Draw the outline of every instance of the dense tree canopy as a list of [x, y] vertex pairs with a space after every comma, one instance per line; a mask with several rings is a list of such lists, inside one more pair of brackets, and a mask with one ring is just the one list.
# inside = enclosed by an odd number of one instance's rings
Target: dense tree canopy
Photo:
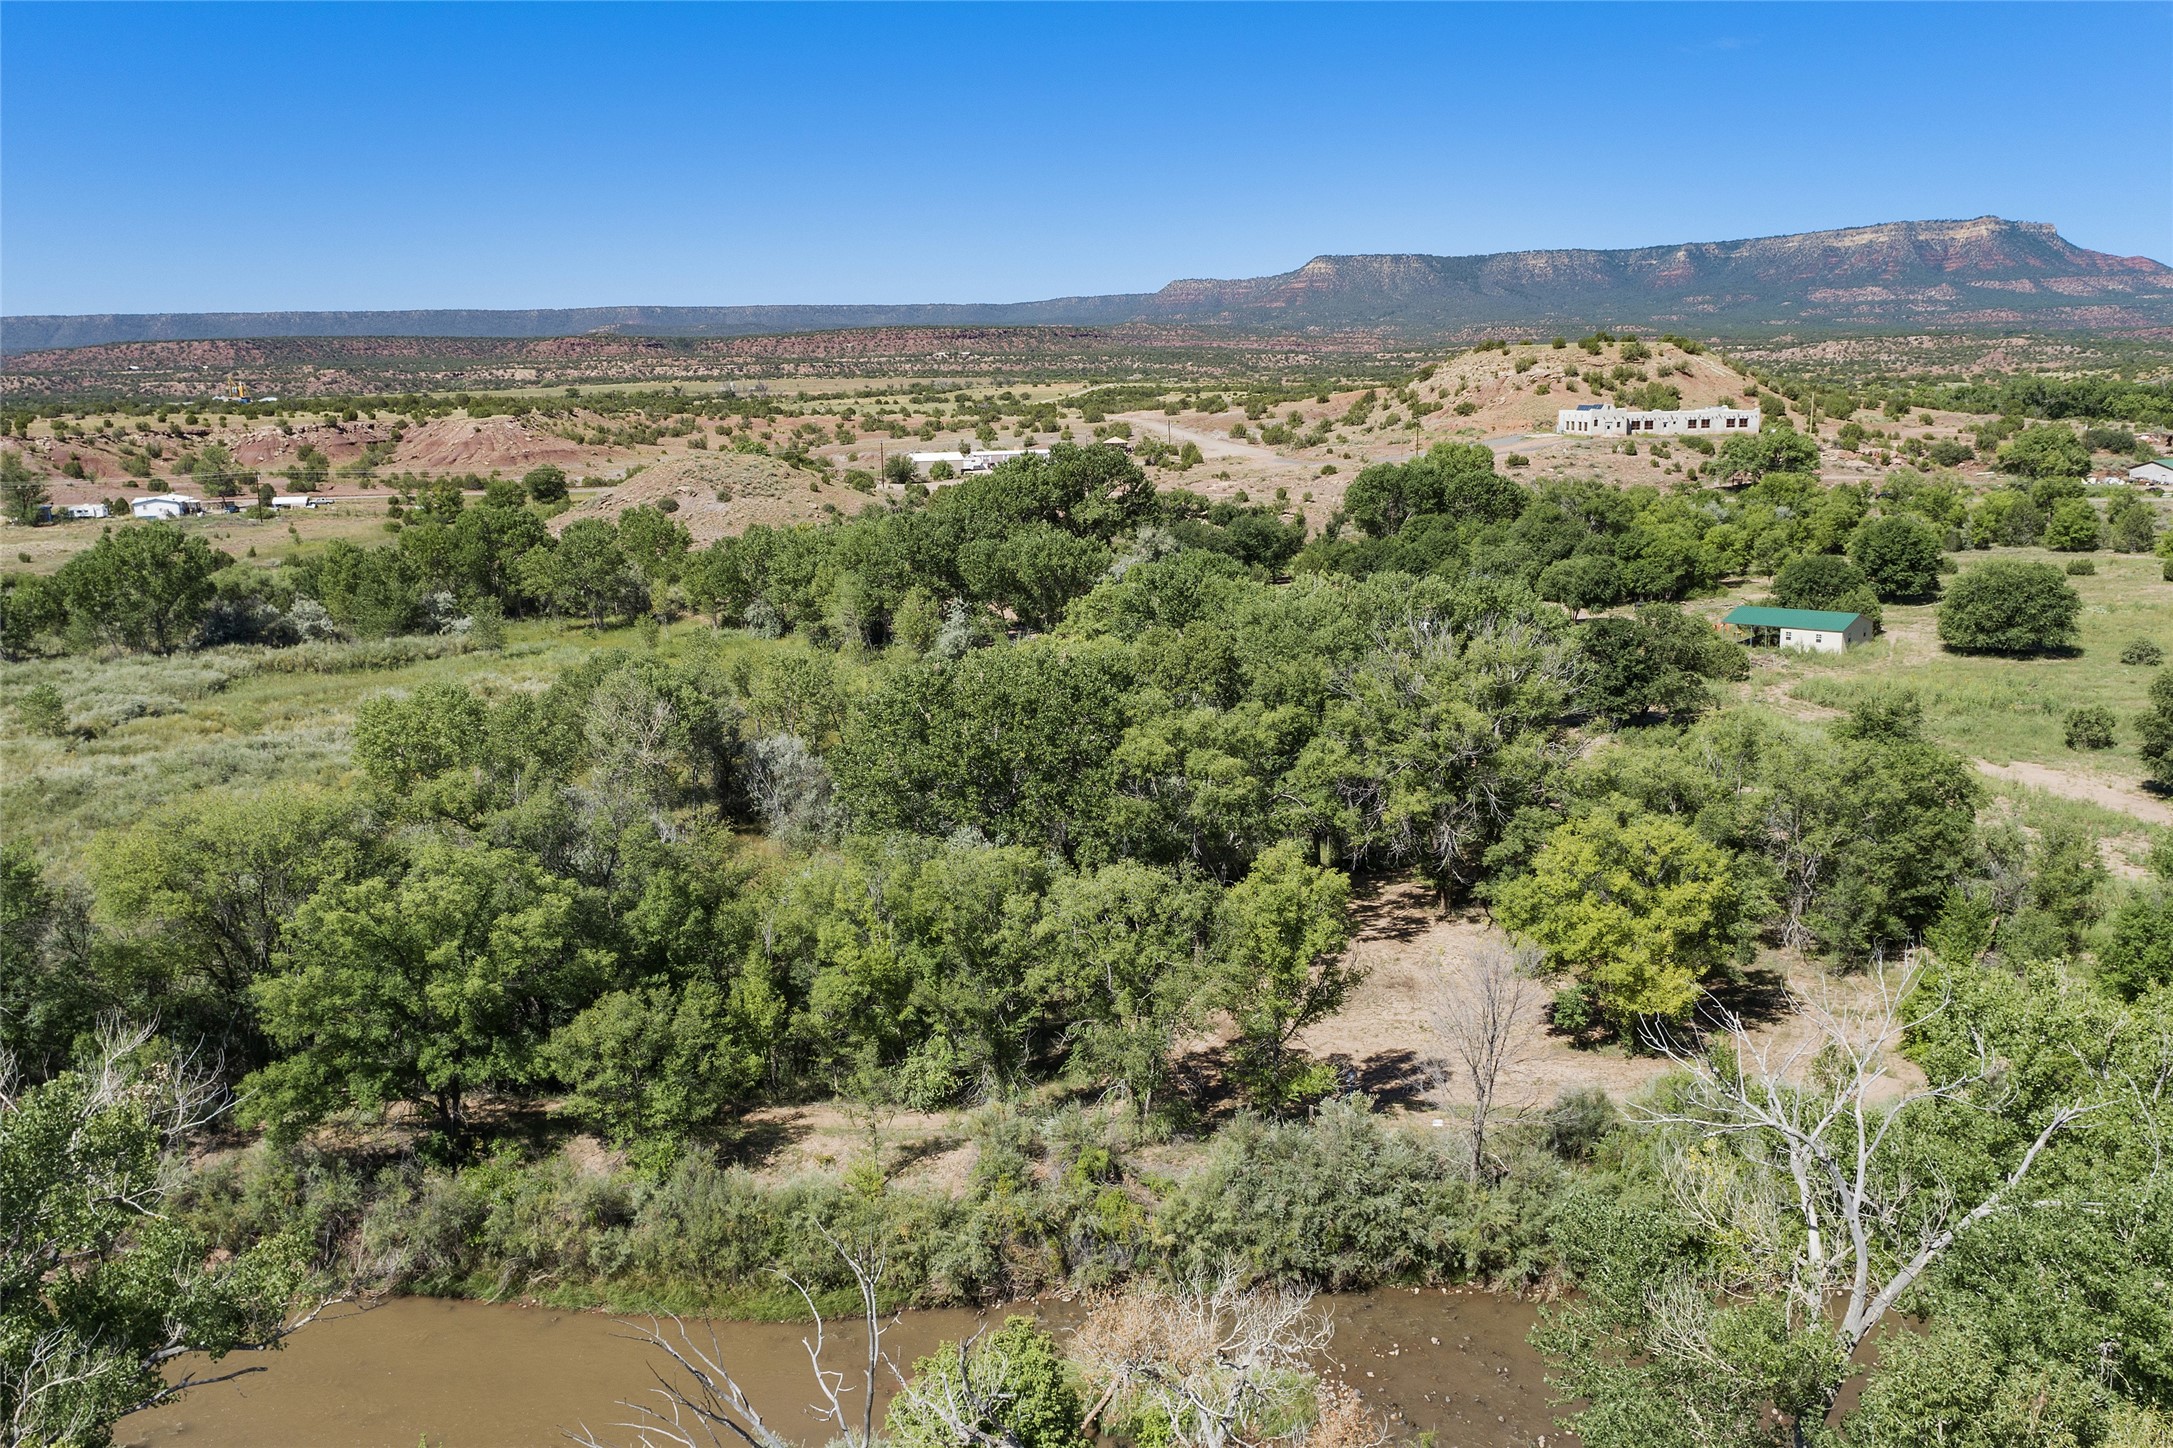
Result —
[[2058, 570], [2050, 565], [1996, 559], [1965, 570], [1951, 587], [1939, 611], [1938, 628], [1942, 644], [1959, 652], [2029, 654], [2071, 648], [2077, 640], [2081, 599]]

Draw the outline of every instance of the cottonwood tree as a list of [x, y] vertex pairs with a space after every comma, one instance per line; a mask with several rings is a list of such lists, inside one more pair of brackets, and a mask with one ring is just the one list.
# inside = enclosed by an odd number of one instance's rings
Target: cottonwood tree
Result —
[[[1504, 1077], [1524, 1058], [1524, 1026], [1536, 1019], [1541, 997], [1531, 977], [1540, 960], [1536, 951], [1490, 946], [1479, 951], [1461, 980], [1444, 979], [1431, 1026], [1451, 1054], [1437, 1069], [1444, 1082], [1459, 1076], [1471, 1088], [1473, 1100], [1470, 1122], [1472, 1175], [1475, 1181], [1493, 1175], [1487, 1159], [1487, 1130]], [[1444, 978], [1450, 967], [1441, 962]]]
[[[217, 1366], [230, 1353], [270, 1350], [330, 1304], [290, 1317], [307, 1258], [303, 1242], [271, 1236], [222, 1263], [211, 1263], [208, 1242], [163, 1211], [171, 1182], [170, 1156], [228, 1105], [215, 1070], [192, 1058], [160, 1058], [147, 1028], [108, 1025], [92, 1063], [35, 1086], [23, 1086], [11, 1058], [0, 1052], [0, 1444], [100, 1448], [120, 1418], [170, 1400], [191, 1388], [262, 1369]], [[188, 1354], [209, 1354], [214, 1367], [169, 1375], [169, 1365]]]
[[[1926, 956], [1874, 970], [1856, 1002], [1798, 998], [1795, 1030], [1760, 1039], [1732, 1011], [1714, 1009], [1715, 1028], [1696, 1053], [1675, 1037], [1655, 1037], [1688, 1079], [1644, 1119], [1663, 1134], [1660, 1152], [1675, 1211], [1663, 1224], [1603, 1207], [1566, 1233], [1591, 1295], [1584, 1303], [1547, 1319], [1536, 1338], [1557, 1362], [1556, 1386], [1594, 1404], [1575, 1421], [1588, 1445], [1763, 1442], [1776, 1411], [1798, 1445], [1817, 1441], [1856, 1351], [1955, 1245], [1992, 1218], [2060, 1206], [2030, 1199], [2023, 1188], [2049, 1148], [2110, 1103], [2110, 1087], [2082, 1072], [2064, 1098], [2023, 1100], [2004, 1059], [1975, 1028], [1946, 1032], [1919, 1085], [1892, 1058], [1902, 1043], [1939, 1026], [1952, 1000], [1926, 978]], [[1683, 1265], [1698, 1254], [1661, 1242], [1671, 1231], [1710, 1245], [1700, 1267]], [[2013, 1130], [1958, 1132], [1955, 1118], [2002, 1122]]]

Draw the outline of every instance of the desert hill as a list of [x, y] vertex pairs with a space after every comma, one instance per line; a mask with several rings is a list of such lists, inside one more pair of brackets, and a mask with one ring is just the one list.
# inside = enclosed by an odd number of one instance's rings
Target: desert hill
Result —
[[1873, 327], [2173, 331], [2173, 268], [2147, 258], [2111, 256], [2067, 242], [2051, 224], [1982, 217], [1970, 220], [1902, 222], [1761, 238], [1613, 250], [1539, 250], [1456, 257], [1418, 254], [1321, 256], [1290, 272], [1252, 279], [1174, 281], [1156, 293], [1062, 298], [1020, 303], [725, 307], [600, 307], [575, 309], [123, 314], [7, 317], [2, 345], [8, 354], [118, 342], [281, 337], [545, 337], [583, 334], [718, 337], [883, 327], [1110, 327], [1142, 322], [1307, 332], [1365, 329], [1409, 336], [1446, 336], [1489, 326], [1652, 326], [1735, 334]]

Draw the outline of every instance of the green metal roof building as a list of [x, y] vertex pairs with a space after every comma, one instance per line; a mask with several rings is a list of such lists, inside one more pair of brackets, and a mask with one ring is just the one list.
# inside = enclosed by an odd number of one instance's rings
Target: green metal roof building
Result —
[[1747, 605], [1735, 608], [1722, 619], [1722, 623], [1744, 631], [1747, 643], [1767, 641], [1760, 636], [1769, 632], [1778, 647], [1821, 652], [1842, 652], [1848, 645], [1869, 640], [1872, 631], [1869, 620], [1859, 613], [1782, 608]]

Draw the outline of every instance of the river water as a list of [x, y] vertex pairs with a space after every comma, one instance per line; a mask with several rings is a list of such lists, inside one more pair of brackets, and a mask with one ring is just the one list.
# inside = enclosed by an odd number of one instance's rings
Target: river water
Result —
[[[126, 1448], [417, 1448], [496, 1448], [564, 1443], [564, 1431], [584, 1423], [607, 1441], [631, 1436], [607, 1430], [630, 1416], [617, 1400], [638, 1398], [654, 1385], [651, 1368], [669, 1366], [658, 1352], [626, 1337], [627, 1323], [605, 1315], [425, 1298], [402, 1298], [363, 1310], [336, 1310], [260, 1360], [266, 1371], [192, 1392], [178, 1403], [124, 1420], [116, 1440]], [[1529, 1303], [1482, 1292], [1428, 1288], [1322, 1297], [1337, 1326], [1326, 1364], [1396, 1422], [1399, 1437], [1433, 1429], [1439, 1448], [1575, 1443], [1554, 1427], [1540, 1359], [1524, 1340], [1536, 1317]], [[801, 1406], [813, 1395], [802, 1324], [689, 1323], [688, 1331], [707, 1350], [713, 1330], [718, 1353], [771, 1424], [801, 1442], [822, 1443], [833, 1431]], [[1078, 1317], [1073, 1304], [1048, 1301], [1017, 1304], [982, 1315], [965, 1309], [909, 1312], [885, 1336], [885, 1347], [902, 1366], [946, 1340], [1020, 1312], [1038, 1313], [1060, 1336]], [[864, 1355], [864, 1337], [834, 1324], [826, 1366], [847, 1368], [856, 1386], [855, 1352]]]

